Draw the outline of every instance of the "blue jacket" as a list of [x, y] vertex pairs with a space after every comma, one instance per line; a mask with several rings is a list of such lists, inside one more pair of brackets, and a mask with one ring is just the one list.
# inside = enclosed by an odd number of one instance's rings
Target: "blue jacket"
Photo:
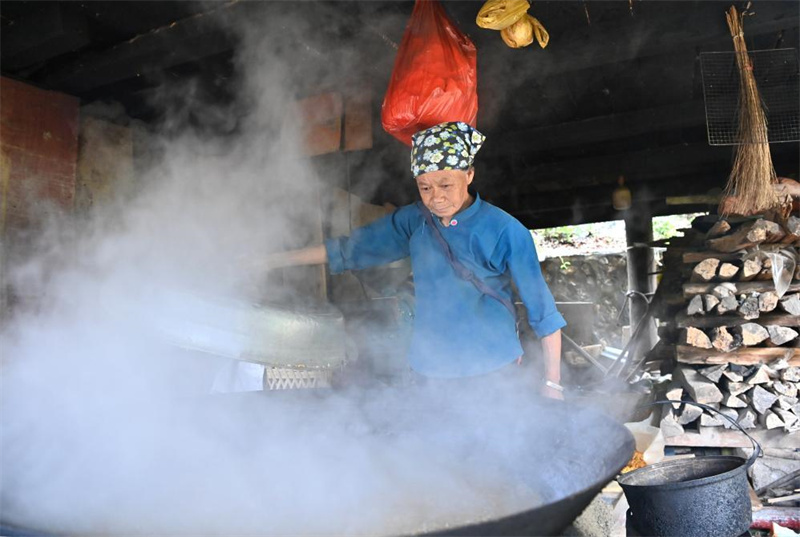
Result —
[[[457, 277], [441, 247], [429, 229], [422, 212], [427, 210], [421, 202], [396, 209], [394, 213], [356, 230], [351, 236], [326, 240], [325, 244], [331, 273], [339, 273], [348, 270], [358, 270], [392, 262], [410, 255], [415, 284], [416, 306], [412, 339], [409, 351], [409, 363], [416, 372], [430, 377], [453, 378], [485, 374], [501, 368], [521, 356], [522, 350], [516, 331], [516, 320], [501, 302], [478, 291], [474, 285]], [[534, 243], [529, 230], [512, 216], [476, 196], [474, 203], [454, 217], [455, 223], [445, 228], [437, 217], [433, 219], [456, 257], [477, 276], [502, 295], [511, 299], [513, 281], [527, 310], [530, 325], [539, 338], [548, 335], [563, 327], [565, 323], [543, 278]]]

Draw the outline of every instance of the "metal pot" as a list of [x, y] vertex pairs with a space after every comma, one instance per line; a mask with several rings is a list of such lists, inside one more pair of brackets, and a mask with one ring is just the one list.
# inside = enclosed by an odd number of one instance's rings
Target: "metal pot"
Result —
[[[692, 459], [683, 459], [657, 463], [623, 475], [618, 478], [629, 504], [628, 521], [639, 534], [654, 536], [709, 537], [734, 537], [747, 532], [751, 524], [752, 512], [747, 475], [747, 470], [761, 453], [760, 445], [741, 428], [738, 423], [708, 406], [688, 401], [682, 401], [714, 412], [730, 421], [752, 441], [754, 448], [753, 455], [748, 459], [730, 456], [709, 456]], [[672, 401], [659, 401], [652, 404], [674, 403]]]

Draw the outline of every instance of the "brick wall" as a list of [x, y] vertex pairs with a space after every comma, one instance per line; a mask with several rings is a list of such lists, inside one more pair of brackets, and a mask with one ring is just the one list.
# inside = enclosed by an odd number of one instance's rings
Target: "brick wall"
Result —
[[74, 200], [78, 144], [79, 112], [79, 99], [64, 94], [43, 90], [0, 76], [0, 230], [4, 235], [35, 225], [35, 209], [41, 201], [47, 201], [59, 207], [72, 209]]

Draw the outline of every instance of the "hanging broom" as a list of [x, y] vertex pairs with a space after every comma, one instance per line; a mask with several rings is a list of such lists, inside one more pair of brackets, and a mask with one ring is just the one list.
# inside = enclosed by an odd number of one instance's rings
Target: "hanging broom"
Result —
[[745, 44], [743, 30], [743, 19], [745, 12], [739, 13], [732, 5], [726, 17], [733, 41], [740, 80], [738, 142], [733, 167], [726, 186], [723, 199], [730, 197], [727, 204], [720, 204], [720, 213], [751, 214], [780, 205], [781, 202], [773, 191], [772, 184], [777, 182], [777, 176], [772, 163], [768, 139], [766, 116], [755, 81], [752, 64]]

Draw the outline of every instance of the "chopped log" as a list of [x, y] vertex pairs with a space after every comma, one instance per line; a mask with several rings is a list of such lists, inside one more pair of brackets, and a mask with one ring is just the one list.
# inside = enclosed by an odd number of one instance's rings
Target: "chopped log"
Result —
[[779, 302], [779, 298], [777, 294], [773, 291], [767, 291], [758, 295], [758, 307], [760, 312], [765, 313], [775, 310]]
[[660, 429], [665, 437], [677, 436], [684, 433], [684, 429], [678, 422], [677, 416], [675, 412], [676, 411], [668, 407], [664, 409], [660, 423]]
[[703, 305], [705, 312], [711, 312], [719, 304], [720, 300], [715, 296], [711, 294], [702, 295], [703, 299]]
[[737, 339], [728, 331], [726, 327], [716, 327], [712, 329], [710, 336], [712, 345], [716, 349], [722, 352], [730, 352], [742, 345], [740, 339], [737, 343]]
[[800, 367], [789, 367], [781, 370], [781, 380], [785, 382], [793, 382], [795, 383], [800, 382]]
[[683, 388], [677, 381], [672, 381], [669, 386], [666, 392], [666, 399], [672, 401], [678, 401], [671, 404], [672, 408], [676, 409], [676, 410], [680, 408], [681, 404], [680, 402], [683, 396]]
[[738, 266], [730, 263], [722, 263], [719, 267], [717, 275], [720, 280], [724, 281], [728, 281], [733, 279], [738, 273], [740, 269]]
[[708, 349], [712, 348], [712, 343], [708, 336], [701, 330], [691, 327], [685, 328], [687, 329], [682, 330], [680, 339], [681, 343], [687, 344], [699, 348]]
[[787, 427], [790, 427], [799, 421], [800, 417], [797, 416], [792, 412], [778, 407], [771, 410], [778, 415]]
[[788, 382], [777, 381], [772, 383], [772, 389], [776, 394], [791, 397], [796, 397], [798, 393], [798, 388], [794, 383]]
[[791, 397], [784, 395], [779, 395], [777, 402], [778, 407], [787, 410], [792, 410], [798, 403], [798, 397]]
[[692, 271], [690, 281], [697, 282], [709, 282], [716, 276], [718, 267], [719, 267], [720, 263], [719, 259], [713, 258], [709, 258], [697, 264]]
[[698, 369], [698, 372], [703, 376], [709, 380], [715, 383], [719, 382], [722, 376], [723, 371], [727, 368], [727, 364], [720, 364]]
[[785, 237], [780, 241], [784, 244], [789, 244], [794, 243], [800, 240], [800, 218], [794, 216], [790, 216], [787, 220], [784, 225]]
[[772, 281], [772, 259], [769, 257], [763, 257], [762, 260], [762, 268], [759, 272], [754, 278], [755, 281]]
[[703, 300], [701, 295], [695, 295], [690, 301], [686, 311], [688, 316], [699, 314], [703, 315], [706, 311], [703, 304]]
[[753, 387], [753, 385], [747, 383], [741, 382], [728, 381], [724, 383], [727, 393], [733, 396], [738, 396], [745, 393]]
[[728, 253], [751, 247], [766, 241], [769, 238], [773, 238], [779, 235], [783, 237], [783, 232], [778, 224], [763, 219], [759, 219], [753, 222], [743, 224], [734, 232], [728, 235], [721, 237], [707, 240], [706, 244], [711, 250]]
[[768, 410], [760, 416], [759, 420], [760, 424], [767, 428], [769, 430], [784, 427], [784, 422], [774, 411]]
[[800, 316], [800, 294], [792, 294], [783, 297], [780, 301], [780, 308], [788, 313], [796, 316]]
[[729, 393], [723, 392], [723, 397], [722, 404], [730, 408], [744, 408], [748, 406], [746, 402], [742, 399]]
[[750, 385], [763, 384], [769, 383], [770, 381], [769, 368], [765, 365], [761, 364], [756, 367], [756, 369], [746, 378], [745, 382]]
[[782, 345], [798, 337], [798, 332], [788, 327], [769, 325], [766, 328], [770, 336], [769, 341], [776, 346]]
[[762, 268], [762, 264], [759, 258], [754, 258], [750, 259], [746, 259], [743, 264], [742, 268], [739, 274], [739, 281], [748, 281], [752, 280], [761, 272]]
[[721, 299], [728, 297], [735, 297], [737, 290], [736, 284], [731, 283], [723, 283], [712, 288], [712, 294]]
[[724, 418], [704, 412], [700, 417], [700, 425], [706, 427], [722, 427], [723, 425]]
[[730, 382], [742, 382], [744, 378], [739, 370], [741, 366], [739, 366], [736, 364], [729, 364], [729, 367], [723, 372], [723, 376]]
[[677, 420], [680, 425], [686, 425], [695, 421], [702, 415], [703, 409], [694, 405], [683, 404], [685, 405], [679, 411]]
[[730, 329], [741, 337], [742, 345], [747, 346], [757, 345], [769, 338], [769, 333], [764, 327], [756, 323], [749, 322]]
[[762, 415], [768, 411], [777, 400], [778, 396], [766, 390], [759, 385], [755, 387], [751, 393], [753, 407], [758, 413]]
[[758, 295], [751, 295], [742, 300], [736, 312], [747, 320], [752, 320], [758, 318], [760, 314]]
[[722, 393], [717, 386], [700, 375], [696, 370], [686, 367], [677, 367], [674, 372], [674, 378], [682, 384], [694, 401], [702, 404], [715, 403], [720, 402], [723, 397]]
[[739, 302], [735, 296], [731, 295], [725, 297], [721, 299], [717, 307], [717, 313], [721, 315], [738, 310], [739, 306]]
[[[719, 410], [720, 413], [729, 417], [735, 421], [738, 419], [738, 411], [734, 409], [723, 406]], [[723, 426], [728, 429], [733, 429], [735, 428], [734, 424], [727, 420], [723, 418], [722, 420]]]
[[738, 412], [737, 420], [740, 426], [745, 429], [751, 429], [756, 427], [757, 414], [749, 407], [743, 409]]
[[731, 230], [731, 225], [725, 220], [719, 220], [710, 228], [706, 234], [706, 239], [711, 239], [719, 237], [724, 235]]
[[789, 359], [790, 364], [800, 366], [800, 347], [741, 347], [729, 353], [725, 353], [712, 349], [699, 349], [686, 345], [677, 344], [675, 348], [675, 356], [678, 362], [686, 364], [707, 365], [727, 363], [733, 364], [748, 365], [767, 362], [781, 358]]
[[770, 364], [771, 368], [776, 371], [783, 371], [791, 367], [787, 360], [783, 358], [775, 361]]

